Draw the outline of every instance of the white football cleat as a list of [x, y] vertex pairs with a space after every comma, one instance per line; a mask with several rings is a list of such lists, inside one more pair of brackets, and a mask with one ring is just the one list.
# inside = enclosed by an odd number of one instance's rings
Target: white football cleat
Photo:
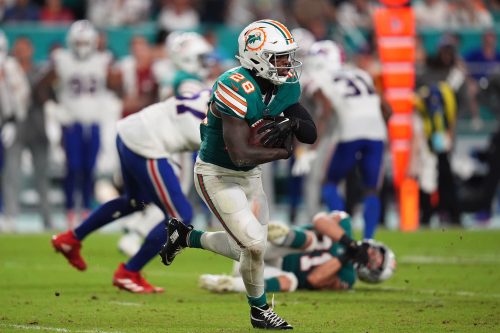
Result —
[[200, 276], [199, 281], [199, 287], [210, 291], [218, 293], [231, 292], [235, 291], [234, 280], [233, 282], [233, 277], [226, 275], [219, 275], [205, 274]]
[[268, 233], [267, 240], [276, 245], [283, 245], [287, 235], [288, 235], [290, 231], [290, 227], [283, 223], [279, 222], [269, 222], [268, 227]]

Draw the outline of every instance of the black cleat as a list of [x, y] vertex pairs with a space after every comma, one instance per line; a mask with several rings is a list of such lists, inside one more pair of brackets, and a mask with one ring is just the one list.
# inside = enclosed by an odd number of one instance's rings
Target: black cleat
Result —
[[254, 328], [264, 329], [281, 330], [290, 330], [294, 328], [275, 313], [269, 305], [265, 305], [264, 307], [256, 307], [252, 306], [250, 314], [251, 323]]
[[167, 228], [168, 236], [167, 241], [162, 247], [159, 253], [160, 256], [164, 265], [170, 265], [173, 261], [176, 255], [183, 249], [187, 246], [187, 238], [189, 233], [193, 228], [191, 225], [187, 226], [180, 221], [175, 218], [171, 218], [167, 223]]

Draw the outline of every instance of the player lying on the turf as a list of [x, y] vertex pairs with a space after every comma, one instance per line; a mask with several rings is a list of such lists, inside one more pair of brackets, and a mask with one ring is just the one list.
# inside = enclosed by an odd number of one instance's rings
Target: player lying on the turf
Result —
[[[386, 246], [373, 240], [366, 240], [362, 242], [354, 242], [351, 238], [351, 230], [350, 217], [346, 212], [334, 211], [329, 214], [323, 212], [316, 215], [313, 219], [313, 223], [302, 228], [290, 229], [287, 225], [280, 223], [270, 223], [268, 236], [269, 242], [266, 249], [265, 260], [266, 265], [264, 271], [266, 292], [286, 291], [290, 292], [299, 289], [326, 290], [341, 290], [351, 288], [356, 280], [356, 274], [363, 282], [374, 283], [381, 282], [391, 277], [396, 265], [394, 253]], [[244, 292], [245, 288], [242, 280], [238, 273], [239, 263], [235, 262], [232, 276], [207, 274], [200, 276], [199, 283], [200, 287], [216, 292]]]

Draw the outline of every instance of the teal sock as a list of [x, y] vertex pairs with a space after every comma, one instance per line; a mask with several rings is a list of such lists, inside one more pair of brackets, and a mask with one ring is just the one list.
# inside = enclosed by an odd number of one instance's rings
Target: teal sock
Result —
[[291, 241], [290, 247], [296, 249], [300, 249], [304, 247], [306, 243], [307, 239], [306, 233], [304, 229], [295, 227], [297, 228], [292, 229], [293, 234], [294, 232], [294, 237], [292, 243]]
[[280, 286], [280, 284], [278, 278], [274, 277], [273, 278], [269, 278], [265, 280], [265, 291], [268, 292], [277, 292], [281, 291]]
[[190, 233], [188, 239], [188, 243], [189, 247], [194, 248], [203, 248], [201, 244], [201, 236], [202, 236], [204, 232], [199, 230], [193, 229]]
[[267, 300], [266, 295], [264, 292], [261, 296], [257, 297], [247, 296], [248, 302], [250, 305], [251, 306], [257, 307], [261, 307], [267, 304]]

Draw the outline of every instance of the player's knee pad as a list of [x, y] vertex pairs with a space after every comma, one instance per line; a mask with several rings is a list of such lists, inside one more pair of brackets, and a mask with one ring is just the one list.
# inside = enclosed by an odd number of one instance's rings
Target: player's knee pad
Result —
[[264, 269], [264, 262], [265, 242], [257, 242], [243, 249], [240, 260], [240, 265], [239, 270], [242, 276], [245, 276], [249, 274], [254, 274], [255, 271], [259, 271]]
[[236, 241], [237, 241], [243, 249], [250, 249], [253, 251], [262, 251], [263, 253], [266, 244], [267, 236], [267, 225], [262, 224], [247, 208], [231, 214], [226, 215], [227, 221], [227, 225]]
[[258, 260], [263, 260], [266, 247], [266, 241], [264, 240], [257, 240], [259, 241], [254, 241], [251, 245], [244, 247], [246, 248], [242, 251], [246, 251], [248, 253], [254, 258]]
[[288, 289], [288, 290], [285, 291], [291, 292], [295, 291], [298, 287], [298, 280], [294, 273], [286, 272], [288, 273], [284, 273], [283, 275], [288, 281], [290, 285]]

